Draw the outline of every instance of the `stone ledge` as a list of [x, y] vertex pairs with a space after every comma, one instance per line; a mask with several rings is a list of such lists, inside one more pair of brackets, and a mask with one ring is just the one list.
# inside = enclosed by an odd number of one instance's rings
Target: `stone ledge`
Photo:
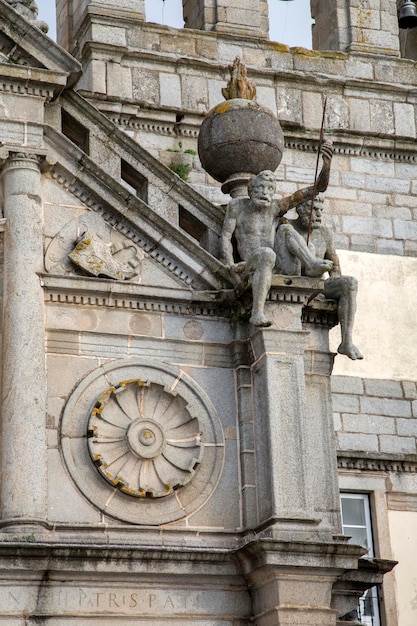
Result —
[[[41, 274], [40, 278], [47, 302], [89, 305], [133, 309], [155, 310], [169, 312], [202, 315], [222, 315], [228, 317], [233, 314], [236, 297], [234, 289], [212, 290], [173, 289], [91, 277], [62, 276], [50, 274]], [[318, 295], [323, 287], [323, 281], [319, 279], [310, 279], [306, 277], [274, 275], [268, 300], [272, 302], [306, 305], [303, 310], [303, 321], [310, 323], [318, 323], [326, 325], [337, 325], [336, 303], [332, 300], [310, 300]]]
[[365, 548], [342, 540], [330, 542], [308, 541], [282, 541], [278, 539], [255, 537], [242, 547], [237, 554], [238, 558], [242, 560], [242, 566], [245, 574], [259, 567], [280, 565], [282, 566], [295, 565], [303, 567], [335, 568], [343, 568], [356, 569], [359, 557], [363, 556], [366, 552]]
[[110, 545], [96, 544], [96, 545], [77, 543], [72, 544], [36, 543], [18, 541], [0, 542], [0, 572], [4, 567], [1, 560], [12, 558], [13, 562], [7, 561], [6, 570], [15, 569], [20, 569], [22, 564], [16, 558], [23, 558], [45, 559], [45, 566], [57, 570], [72, 569], [70, 564], [79, 561], [79, 565], [84, 565], [86, 560], [102, 562], [104, 566], [109, 559], [118, 560], [119, 564], [136, 562], [136, 569], [140, 569], [143, 561], [166, 561], [169, 566], [169, 561], [192, 563], [224, 563], [230, 560], [230, 556], [235, 551], [231, 549], [217, 548], [212, 546], [208, 548], [171, 546], [138, 546], [136, 542], [129, 545], [114, 544]]
[[108, 307], [161, 312], [212, 316], [217, 315], [230, 316], [232, 307], [228, 300], [234, 301], [234, 290], [196, 291], [178, 288], [172, 289], [90, 277], [70, 277], [47, 274], [41, 274], [40, 279], [45, 292], [45, 301], [53, 303], [77, 304]]
[[354, 451], [350, 452], [344, 452], [337, 453], [339, 470], [368, 471], [373, 471], [407, 473], [417, 473], [417, 455], [412, 454], [408, 455], [404, 454], [396, 454], [395, 460], [391, 455], [387, 454], [359, 452]]
[[[6, 2], [1, 1], [2, 30], [24, 51], [24, 54], [35, 60], [37, 64], [44, 67], [38, 71], [45, 76], [49, 74], [50, 78], [48, 82], [52, 84], [56, 83], [73, 84], [81, 73], [81, 66], [78, 61], [38, 29], [29, 24], [27, 20], [20, 15]], [[1, 64], [1, 72], [8, 71], [17, 72], [22, 69], [26, 74], [32, 70], [14, 65]]]

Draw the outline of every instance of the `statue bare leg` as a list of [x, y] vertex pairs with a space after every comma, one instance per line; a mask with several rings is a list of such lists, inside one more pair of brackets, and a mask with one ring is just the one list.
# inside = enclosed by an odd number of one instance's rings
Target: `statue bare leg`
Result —
[[328, 298], [337, 300], [337, 306], [338, 316], [341, 328], [341, 342], [338, 348], [338, 352], [345, 355], [354, 360], [359, 359], [363, 359], [363, 356], [359, 350], [353, 343], [352, 337], [354, 320], [356, 309], [356, 299], [358, 283], [356, 278], [349, 276], [334, 276], [325, 281], [324, 286], [324, 296]]
[[249, 322], [255, 326], [266, 327], [271, 326], [272, 322], [266, 318], [264, 311], [265, 302], [271, 285], [272, 274], [275, 263], [276, 256], [273, 250], [264, 246], [258, 250], [250, 259], [247, 264], [247, 269], [251, 274], [251, 278], [253, 301], [251, 316]]

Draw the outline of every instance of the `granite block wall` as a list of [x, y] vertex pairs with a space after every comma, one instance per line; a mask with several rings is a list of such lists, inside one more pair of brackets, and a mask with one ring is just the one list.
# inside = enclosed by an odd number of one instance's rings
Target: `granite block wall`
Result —
[[332, 390], [334, 417], [338, 448], [342, 452], [366, 451], [370, 454], [375, 453], [397, 458], [406, 455], [415, 455], [417, 451], [417, 390], [415, 381], [403, 381], [370, 379], [342, 376], [333, 376], [332, 381]]
[[[337, 50], [321, 52], [292, 48], [266, 40], [260, 48], [253, 39], [219, 33], [180, 29], [173, 35], [170, 29], [141, 22], [129, 25], [114, 22], [104, 28], [92, 25], [79, 40], [79, 55], [84, 57], [85, 72], [79, 83], [79, 90], [114, 122], [158, 159], [168, 165], [172, 159], [172, 150], [196, 152], [198, 132], [207, 111], [222, 100], [221, 89], [228, 80], [228, 66], [237, 55], [247, 64], [248, 74], [257, 84], [257, 100], [278, 115], [286, 138], [286, 153], [277, 173], [279, 195], [287, 195], [314, 179], [317, 142], [326, 95], [325, 135], [334, 139], [335, 155], [328, 193], [328, 218], [334, 230], [338, 248], [383, 255], [417, 256], [416, 158], [414, 149], [417, 121], [413, 86], [416, 82], [415, 62], [388, 54], [372, 56], [359, 49], [349, 54]], [[229, 198], [222, 194], [217, 183], [203, 171], [197, 154], [188, 158], [191, 168], [188, 180], [207, 199], [218, 204], [226, 204]], [[392, 15], [392, 6], [383, 8]], [[94, 37], [94, 48], [87, 42]]]

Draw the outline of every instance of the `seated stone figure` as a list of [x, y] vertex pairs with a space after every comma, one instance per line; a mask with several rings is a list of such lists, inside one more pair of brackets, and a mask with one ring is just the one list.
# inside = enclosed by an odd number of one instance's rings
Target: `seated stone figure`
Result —
[[[261, 172], [250, 181], [248, 187], [249, 197], [240, 197], [232, 198], [226, 212], [221, 237], [221, 260], [229, 267], [231, 281], [236, 285], [247, 282], [252, 286], [253, 302], [250, 322], [256, 326], [269, 326], [273, 323], [265, 317], [264, 307], [270, 286], [275, 264], [274, 239], [279, 218], [292, 208], [311, 199], [313, 195], [313, 186], [302, 189], [287, 197], [280, 200], [274, 200], [273, 196], [276, 190], [276, 180], [272, 171], [266, 170]], [[328, 185], [331, 159], [333, 151], [331, 142], [325, 142], [322, 147], [323, 166], [317, 181], [317, 191], [325, 191]], [[234, 261], [232, 239], [235, 234], [238, 252], [241, 260], [238, 264]], [[322, 267], [322, 273], [327, 268]]]
[[37, 20], [38, 14], [38, 8], [35, 0], [6, 0], [15, 10], [18, 13], [31, 22], [41, 30], [46, 33], [48, 32], [49, 28], [48, 24], [43, 21]]
[[354, 360], [363, 358], [362, 354], [352, 341], [353, 326], [356, 309], [357, 279], [350, 276], [342, 276], [338, 257], [335, 250], [332, 232], [322, 224], [322, 214], [324, 206], [324, 198], [319, 194], [314, 200], [311, 223], [310, 239], [307, 246], [307, 241], [310, 217], [311, 203], [305, 202], [299, 205], [296, 209], [298, 216], [296, 220], [287, 220], [278, 227], [275, 239], [276, 263], [275, 270], [279, 273], [291, 275], [302, 275], [320, 277], [328, 270], [330, 276], [324, 283], [324, 294], [326, 298], [337, 300], [338, 306], [337, 310], [341, 329], [341, 342], [338, 348], [338, 352], [345, 355]]

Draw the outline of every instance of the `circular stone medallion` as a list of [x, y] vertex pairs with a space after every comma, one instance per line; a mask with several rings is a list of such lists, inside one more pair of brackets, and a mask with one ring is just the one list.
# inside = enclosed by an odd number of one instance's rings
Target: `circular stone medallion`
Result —
[[151, 359], [130, 358], [111, 361], [90, 371], [76, 386], [67, 401], [60, 423], [60, 444], [65, 464], [74, 483], [87, 500], [108, 518], [131, 524], [158, 525], [174, 522], [193, 515], [208, 504], [216, 489], [224, 469], [225, 453], [224, 435], [221, 422], [214, 406], [202, 388], [186, 373], [177, 367]]
[[156, 383], [144, 383], [140, 380], [130, 380], [106, 390], [98, 400], [91, 414], [88, 424], [88, 445], [91, 457], [104, 478], [124, 492], [137, 497], [162, 497], [187, 484], [191, 479], [202, 458], [203, 448], [200, 443], [200, 430], [197, 418], [191, 415], [184, 399]]

